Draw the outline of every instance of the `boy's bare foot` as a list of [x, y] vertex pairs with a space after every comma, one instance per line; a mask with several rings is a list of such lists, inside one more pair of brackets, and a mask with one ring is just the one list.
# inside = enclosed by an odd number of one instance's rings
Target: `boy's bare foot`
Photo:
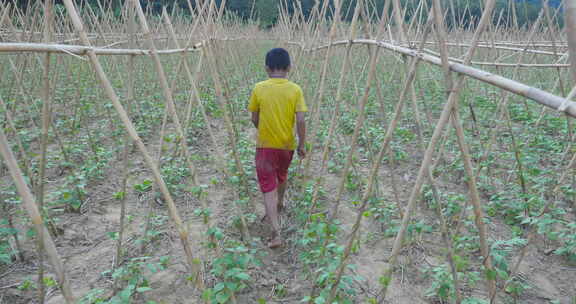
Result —
[[283, 246], [283, 243], [281, 238], [279, 237], [275, 237], [268, 243], [268, 247], [272, 249], [277, 248]]

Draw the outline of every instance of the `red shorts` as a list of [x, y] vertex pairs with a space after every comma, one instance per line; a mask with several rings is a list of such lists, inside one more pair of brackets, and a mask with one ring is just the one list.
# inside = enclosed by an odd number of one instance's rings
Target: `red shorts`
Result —
[[256, 170], [259, 184], [262, 192], [265, 193], [275, 190], [278, 186], [286, 181], [288, 173], [288, 169], [292, 160], [294, 151], [268, 148], [257, 148], [255, 160], [256, 164]]

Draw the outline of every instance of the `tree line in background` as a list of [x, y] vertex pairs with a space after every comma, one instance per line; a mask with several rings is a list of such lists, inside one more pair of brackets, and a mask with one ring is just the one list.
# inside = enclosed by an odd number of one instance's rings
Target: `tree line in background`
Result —
[[[277, 22], [280, 4], [284, 4], [290, 13], [301, 8], [303, 13], [306, 18], [310, 17], [316, 2], [320, 5], [325, 1], [330, 1], [329, 5], [333, 6], [333, 0], [227, 0], [225, 4], [228, 13], [239, 17], [245, 20], [258, 19], [262, 27], [271, 27]], [[516, 26], [521, 27], [529, 25], [535, 21], [543, 7], [548, 6], [555, 21], [559, 26], [563, 26], [562, 9], [562, 0], [497, 0], [493, 23], [503, 26]], [[474, 26], [481, 16], [484, 1], [478, 0], [440, 0], [447, 11], [446, 16], [446, 24], [452, 28], [454, 24], [466, 27]], [[179, 13], [189, 14], [189, 2], [194, 8], [197, 0], [140, 0], [144, 9], [159, 14], [164, 6], [170, 11], [175, 10]], [[405, 17], [408, 21], [416, 14], [421, 14], [423, 22], [425, 23], [427, 12], [419, 9], [420, 1], [426, 1], [429, 7], [433, 0], [400, 0], [405, 10]], [[126, 0], [75, 0], [79, 2], [86, 2], [98, 11], [101, 7], [110, 8], [119, 16], [122, 6]], [[385, 0], [368, 0], [370, 15], [379, 17], [385, 6]], [[350, 20], [357, 0], [342, 0], [342, 11], [345, 20]], [[11, 2], [24, 9], [34, 2], [43, 0], [0, 0], [4, 2]], [[62, 0], [55, 0], [56, 4], [62, 4]], [[218, 6], [223, 0], [216, 0]]]

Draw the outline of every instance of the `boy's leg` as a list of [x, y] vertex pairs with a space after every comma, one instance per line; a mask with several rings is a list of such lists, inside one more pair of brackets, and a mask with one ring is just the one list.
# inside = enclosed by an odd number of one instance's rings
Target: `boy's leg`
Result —
[[280, 228], [278, 210], [278, 191], [279, 190], [275, 189], [269, 192], [264, 193], [264, 197], [266, 213], [267, 216], [270, 221], [272, 228], [273, 237], [268, 245], [271, 249], [282, 245], [282, 240], [280, 236]]
[[268, 245], [271, 249], [282, 245], [282, 241], [280, 237], [280, 227], [278, 215], [278, 191], [277, 168], [278, 156], [276, 151], [269, 149], [257, 149], [256, 156], [256, 170], [261, 190], [263, 193], [266, 217], [272, 226], [273, 239]]
[[278, 191], [278, 203], [277, 207], [279, 213], [280, 212], [284, 209], [284, 205], [283, 200], [284, 202], [284, 196], [287, 185], [287, 181], [283, 182], [284, 183], [279, 184], [277, 189]]
[[288, 170], [293, 157], [293, 151], [282, 151], [279, 163], [278, 182], [278, 210], [280, 211], [284, 209], [284, 197], [285, 191], [287, 187]]

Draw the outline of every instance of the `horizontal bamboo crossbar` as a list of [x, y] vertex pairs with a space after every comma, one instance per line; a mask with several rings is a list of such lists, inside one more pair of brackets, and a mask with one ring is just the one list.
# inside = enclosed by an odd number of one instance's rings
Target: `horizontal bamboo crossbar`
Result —
[[[484, 62], [472, 61], [471, 64], [474, 65], [486, 66], [503, 67], [512, 67], [517, 68], [515, 67], [530, 68], [569, 68], [571, 64], [538, 64], [516, 63], [490, 62]], [[433, 51], [428, 49], [424, 49], [423, 52], [436, 56], [439, 56], [439, 54]], [[465, 62], [461, 59], [450, 57], [449, 60], [455, 62], [462, 63]]]
[[[535, 101], [550, 108], [564, 112], [571, 117], [576, 118], [576, 104], [575, 102], [534, 87], [529, 86], [514, 80], [479, 69], [459, 63], [450, 62], [449, 67], [452, 71], [466, 75], [473, 78]], [[403, 47], [380, 41], [365, 39], [355, 39], [351, 41], [345, 40], [332, 43], [333, 46], [340, 45], [345, 45], [349, 43], [374, 45], [402, 54], [413, 57], [418, 57], [422, 60], [435, 65], [442, 66], [442, 62], [440, 58], [427, 54], [422, 53], [410, 48]], [[329, 47], [327, 45], [307, 50], [310, 51], [316, 51]]]
[[[554, 47], [559, 48], [563, 48], [564, 50], [556, 52], [540, 50], [532, 49], [526, 47], [537, 47], [533, 45], [527, 45], [523, 48], [519, 47], [508, 47], [501, 43], [487, 44], [485, 43], [477, 45], [477, 48], [494, 49], [510, 51], [515, 52], [521, 52], [544, 55], [553, 56], [563, 58], [567, 56], [566, 46], [561, 44], [554, 46], [553, 45], [545, 46], [550, 48]], [[456, 48], [460, 47], [469, 48], [471, 44], [461, 43], [446, 43], [446, 45]], [[400, 44], [406, 47], [412, 47], [416, 45], [420, 44], [420, 41], [410, 41], [409, 44]], [[379, 42], [395, 44], [396, 45], [399, 41], [383, 40]], [[302, 46], [302, 43], [293, 41], [288, 43]], [[432, 45], [436, 45], [438, 42], [429, 41], [425, 44]], [[539, 45], [542, 47], [544, 45]]]
[[527, 43], [505, 42], [482, 42], [481, 44], [487, 45], [508, 46], [524, 48], [525, 47], [549, 48], [555, 48], [553, 47], [567, 49], [567, 46], [568, 47], [566, 43], [561, 41], [557, 41], [553, 42], [552, 41], [548, 42], [537, 42], [531, 43], [525, 42]]
[[[54, 44], [32, 43], [0, 43], [0, 53], [10, 53], [33, 52], [65, 53], [67, 54], [82, 55], [87, 55], [88, 51], [93, 50], [96, 55], [149, 55], [152, 53], [148, 50], [140, 49], [111, 49], [72, 45]], [[173, 54], [198, 51], [196, 50], [202, 46], [202, 43], [198, 43], [189, 48], [164, 50], [159, 50], [157, 54]]]
[[[538, 50], [527, 48], [517, 47], [503, 46], [503, 44], [498, 44], [494, 43], [494, 45], [490, 44], [480, 44], [476, 47], [480, 48], [495, 49], [511, 51], [516, 52], [524, 52], [536, 54], [555, 56], [560, 57], [566, 55], [566, 50], [559, 52], [546, 51], [542, 50]], [[460, 43], [446, 43], [447, 46], [458, 47], [470, 47], [470, 44]], [[437, 44], [436, 42], [425, 42], [431, 45]], [[559, 45], [555, 47], [561, 47], [565, 49], [566, 46]], [[419, 43], [417, 40], [412, 43], [415, 45]], [[526, 47], [533, 47], [533, 45], [526, 45]], [[549, 47], [554, 47], [550, 45]]]
[[[0, 43], [0, 53], [19, 53], [23, 52], [56, 53], [64, 53], [76, 55], [87, 55], [88, 50], [93, 50], [96, 55], [151, 55], [150, 50], [140, 49], [120, 49], [122, 48], [113, 49], [109, 47], [125, 43], [128, 41], [118, 41], [106, 47], [90, 47], [78, 45], [60, 44], [32, 43]], [[184, 53], [197, 51], [205, 45], [206, 40], [196, 43], [187, 48], [182, 48], [162, 50], [158, 50], [157, 53], [161, 55]], [[230, 38], [226, 37], [224, 38], [210, 38], [210, 40], [227, 41], [250, 40], [269, 40], [246, 37], [238, 37]], [[165, 39], [169, 37], [155, 37], [154, 40]], [[73, 41], [80, 40], [76, 38], [67, 41]], [[177, 38], [183, 40], [185, 38]]]

